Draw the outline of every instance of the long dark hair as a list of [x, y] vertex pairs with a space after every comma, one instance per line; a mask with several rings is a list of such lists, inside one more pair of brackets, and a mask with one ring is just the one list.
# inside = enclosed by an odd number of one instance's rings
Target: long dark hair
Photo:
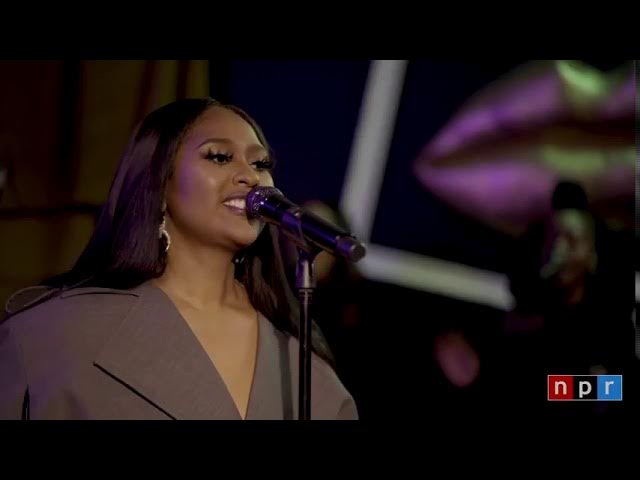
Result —
[[[162, 217], [162, 206], [166, 184], [173, 173], [176, 154], [181, 143], [194, 122], [210, 107], [220, 107], [233, 111], [250, 124], [264, 147], [272, 155], [271, 150], [260, 127], [247, 113], [237, 107], [207, 99], [182, 99], [157, 109], [145, 117], [135, 130], [122, 157], [113, 180], [109, 194], [92, 237], [73, 268], [49, 284], [53, 286], [98, 286], [112, 288], [131, 288], [163, 274], [167, 261], [163, 245], [157, 236]], [[243, 283], [253, 306], [264, 315], [279, 329], [298, 337], [299, 317], [293, 295], [286, 281], [280, 249], [277, 228], [267, 225], [254, 243], [239, 253], [235, 277]], [[333, 358], [318, 328], [313, 325], [313, 351], [333, 365]]]

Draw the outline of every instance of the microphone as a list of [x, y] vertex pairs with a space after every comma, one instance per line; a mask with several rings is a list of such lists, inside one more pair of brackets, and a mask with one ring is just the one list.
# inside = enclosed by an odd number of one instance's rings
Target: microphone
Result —
[[248, 193], [246, 200], [246, 207], [249, 217], [257, 218], [277, 226], [289, 237], [300, 246], [305, 247], [305, 243], [309, 243], [334, 255], [340, 255], [355, 263], [365, 256], [366, 251], [364, 245], [360, 242], [350, 233], [322, 219], [318, 216], [300, 207], [286, 198], [281, 191], [273, 187], [256, 187]]

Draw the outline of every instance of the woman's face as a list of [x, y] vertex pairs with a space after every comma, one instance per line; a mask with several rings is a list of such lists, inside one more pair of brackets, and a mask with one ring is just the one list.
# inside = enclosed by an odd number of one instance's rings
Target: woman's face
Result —
[[178, 150], [175, 162], [174, 172], [167, 185], [166, 200], [168, 213], [167, 226], [171, 235], [175, 233], [197, 243], [226, 248], [234, 252], [249, 245], [255, 241], [263, 226], [262, 222], [247, 217], [245, 209], [245, 197], [254, 186], [273, 186], [271, 171], [272, 164], [267, 151], [260, 142], [254, 129], [239, 115], [222, 107], [213, 107], [205, 111], [188, 132]]

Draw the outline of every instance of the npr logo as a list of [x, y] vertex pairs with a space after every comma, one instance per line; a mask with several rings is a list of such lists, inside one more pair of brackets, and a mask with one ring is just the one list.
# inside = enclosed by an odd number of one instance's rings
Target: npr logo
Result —
[[548, 375], [548, 401], [567, 400], [622, 401], [622, 375], [588, 375], [584, 376], [564, 375]]

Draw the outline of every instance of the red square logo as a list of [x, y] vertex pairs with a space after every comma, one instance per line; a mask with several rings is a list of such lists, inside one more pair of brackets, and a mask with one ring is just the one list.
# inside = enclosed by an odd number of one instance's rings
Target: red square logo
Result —
[[573, 376], [561, 375], [548, 375], [548, 400], [572, 400], [573, 398], [574, 389]]

